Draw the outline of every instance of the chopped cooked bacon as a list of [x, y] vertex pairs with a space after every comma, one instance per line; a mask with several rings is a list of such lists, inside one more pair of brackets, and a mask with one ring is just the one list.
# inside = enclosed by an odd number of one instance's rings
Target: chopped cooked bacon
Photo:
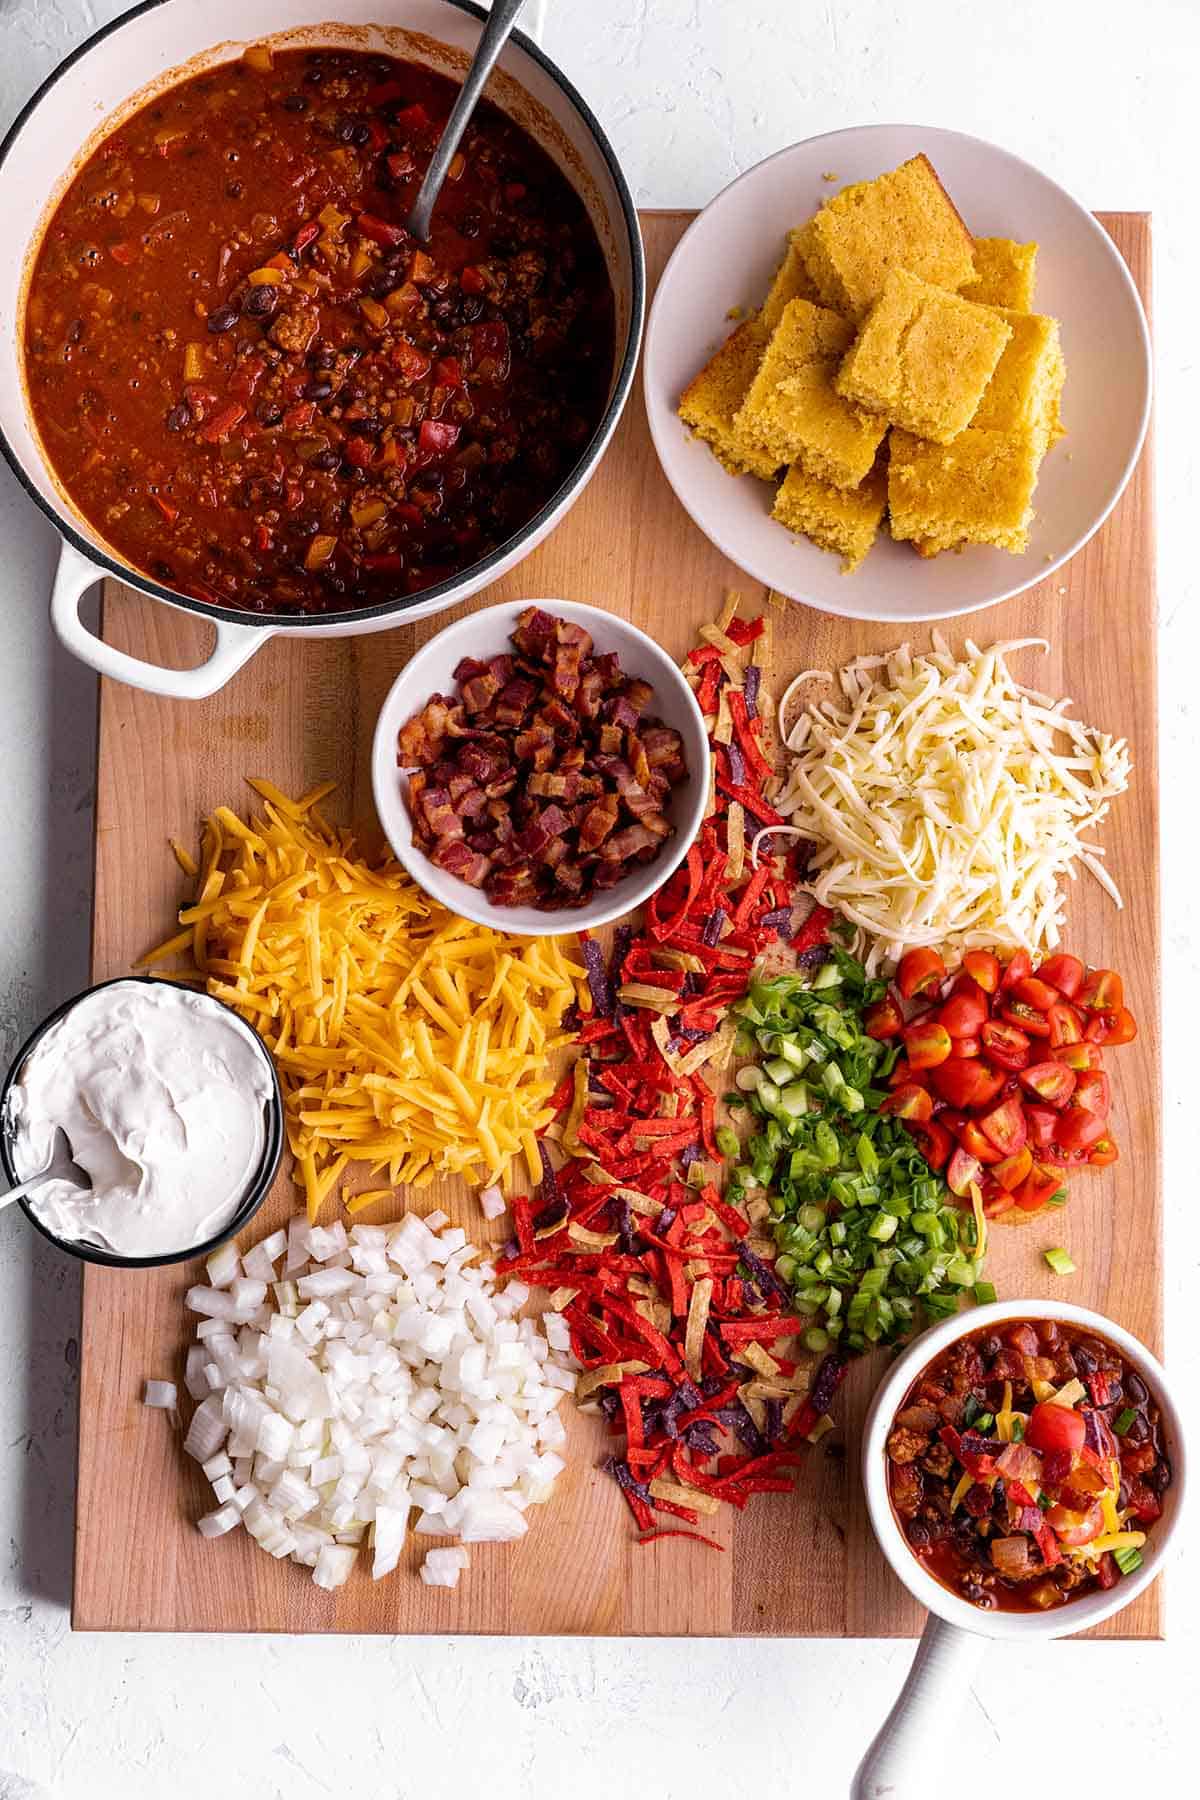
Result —
[[410, 768], [409, 805], [416, 840], [439, 866], [484, 890], [495, 903], [552, 909], [583, 904], [597, 888], [611, 888], [632, 864], [650, 861], [674, 830], [666, 813], [672, 787], [687, 778], [681, 736], [646, 712], [654, 697], [650, 683], [626, 676], [613, 653], [594, 654], [591, 635], [581, 627], [531, 606], [522, 613], [511, 638], [513, 649], [487, 658], [463, 657], [454, 672], [458, 696], [435, 695], [399, 733], [399, 762]]

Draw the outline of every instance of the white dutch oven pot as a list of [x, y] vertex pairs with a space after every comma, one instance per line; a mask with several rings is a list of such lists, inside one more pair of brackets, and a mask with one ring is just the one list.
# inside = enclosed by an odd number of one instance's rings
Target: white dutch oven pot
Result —
[[[579, 495], [611, 439], [632, 383], [644, 315], [644, 262], [637, 212], [608, 140], [578, 92], [530, 40], [516, 32], [501, 58], [488, 93], [534, 137], [581, 193], [605, 253], [616, 301], [616, 350], [607, 410], [572, 472], [534, 518], [481, 562], [416, 595], [327, 615], [254, 615], [184, 597], [129, 566], [79, 514], [57, 484], [31, 426], [19, 356], [22, 294], [29, 258], [14, 257], [0, 266], [0, 447], [31, 498], [48, 514], [64, 540], [51, 602], [53, 626], [68, 649], [99, 673], [171, 697], [198, 698], [216, 692], [272, 635], [341, 636], [382, 630], [443, 611], [497, 579], [542, 541]], [[53, 73], [20, 115], [0, 150], [0, 219], [8, 245], [33, 247], [72, 170], [107, 130], [164, 86], [238, 56], [246, 43], [268, 40], [282, 48], [328, 45], [390, 53], [461, 78], [486, 14], [469, 0], [148, 0], [84, 44]], [[145, 663], [102, 642], [84, 626], [78, 611], [84, 593], [109, 574], [169, 605], [204, 616], [215, 624], [216, 640], [208, 659], [195, 669], [176, 671]]]
[[[1159, 1575], [1182, 1514], [1186, 1471], [1181, 1415], [1163, 1367], [1134, 1337], [1099, 1313], [1058, 1301], [1031, 1300], [988, 1304], [948, 1319], [919, 1337], [896, 1361], [875, 1395], [865, 1426], [862, 1454], [863, 1481], [872, 1527], [892, 1570], [930, 1615], [911, 1669], [899, 1696], [857, 1772], [851, 1800], [922, 1800], [949, 1790], [948, 1760], [953, 1752], [955, 1713], [989, 1638], [1038, 1642], [1081, 1632], [1113, 1615], [1133, 1600]], [[952, 1594], [927, 1572], [906, 1541], [887, 1494], [885, 1445], [895, 1414], [912, 1382], [950, 1343], [977, 1330], [1025, 1319], [1051, 1319], [1093, 1332], [1117, 1348], [1159, 1401], [1174, 1478], [1164, 1497], [1163, 1517], [1150, 1529], [1142, 1566], [1107, 1591], [1095, 1591], [1047, 1613], [985, 1612]]]

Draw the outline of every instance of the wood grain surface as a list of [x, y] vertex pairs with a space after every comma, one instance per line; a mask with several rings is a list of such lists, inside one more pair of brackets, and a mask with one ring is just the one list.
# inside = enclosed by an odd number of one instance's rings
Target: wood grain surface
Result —
[[[794, 1496], [769, 1496], [714, 1523], [730, 1553], [719, 1556], [679, 1542], [637, 1549], [617, 1487], [598, 1470], [602, 1441], [594, 1418], [570, 1421], [570, 1466], [521, 1545], [479, 1547], [458, 1592], [427, 1588], [415, 1578], [421, 1541], [395, 1576], [375, 1584], [360, 1570], [336, 1595], [316, 1590], [304, 1569], [270, 1560], [243, 1532], [209, 1543], [193, 1527], [212, 1499], [164, 1414], [141, 1407], [145, 1377], [179, 1377], [190, 1332], [181, 1299], [198, 1272], [190, 1264], [156, 1273], [85, 1272], [74, 1617], [76, 1629], [645, 1634], [914, 1635], [922, 1617], [885, 1565], [870, 1534], [857, 1472], [859, 1429], [881, 1358], [861, 1359], [846, 1384], [836, 1435], [812, 1451]], [[1110, 867], [1127, 899], [1120, 913], [1085, 874], [1070, 896], [1068, 946], [1095, 964], [1119, 966], [1142, 1032], [1136, 1045], [1111, 1056], [1122, 1161], [1076, 1181], [1067, 1212], [994, 1232], [988, 1271], [1002, 1297], [1053, 1294], [1099, 1308], [1159, 1350], [1161, 1326], [1159, 940], [1154, 563], [1151, 470], [1148, 452], [1109, 524], [1052, 582], [964, 623], [977, 642], [1040, 633], [1053, 645], [1047, 659], [1025, 653], [1039, 688], [1076, 698], [1078, 716], [1131, 739], [1136, 783], [1105, 827]], [[166, 847], [171, 835], [193, 842], [200, 817], [216, 804], [245, 805], [244, 775], [262, 774], [295, 793], [330, 775], [341, 783], [334, 817], [370, 820], [369, 748], [379, 703], [404, 660], [448, 620], [446, 616], [385, 633], [337, 640], [274, 639], [218, 696], [199, 703], [169, 702], [105, 681], [100, 707], [94, 978], [114, 977], [170, 929], [185, 886]], [[658, 471], [638, 389], [604, 463], [567, 519], [538, 551], [471, 606], [526, 596], [576, 598], [634, 619], [680, 656], [732, 586], [762, 598], [691, 524]], [[888, 647], [899, 633], [789, 605], [775, 615], [776, 687], [794, 670]], [[106, 599], [105, 635], [134, 654], [183, 666], [203, 653], [207, 626], [118, 587]], [[1101, 216], [1147, 297], [1150, 221], [1141, 215]], [[1161, 1635], [1161, 1583], [1100, 1630], [1100, 1636]], [[657, 213], [643, 220], [653, 283], [689, 216]], [[479, 1237], [483, 1218], [463, 1192], [446, 1183], [420, 1196], [421, 1211], [440, 1203]], [[1050, 1243], [1068, 1244], [1080, 1271], [1066, 1282], [1049, 1274], [1040, 1253]], [[288, 1216], [294, 1190], [282, 1178], [259, 1221], [266, 1232]]]

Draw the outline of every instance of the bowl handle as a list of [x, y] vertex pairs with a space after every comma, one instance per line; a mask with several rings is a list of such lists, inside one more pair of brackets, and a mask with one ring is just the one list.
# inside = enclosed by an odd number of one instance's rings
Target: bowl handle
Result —
[[77, 658], [102, 675], [149, 692], [177, 699], [200, 699], [211, 695], [224, 686], [243, 664], [275, 634], [269, 626], [248, 627], [216, 621], [216, 642], [207, 660], [192, 669], [169, 669], [138, 659], [104, 642], [85, 627], [79, 615], [79, 604], [86, 591], [107, 575], [67, 543], [63, 542], [50, 603], [51, 621], [62, 644]]
[[922, 1800], [940, 1790], [938, 1773], [954, 1740], [954, 1717], [987, 1640], [930, 1615], [902, 1691], [860, 1765], [851, 1790], [851, 1800]]

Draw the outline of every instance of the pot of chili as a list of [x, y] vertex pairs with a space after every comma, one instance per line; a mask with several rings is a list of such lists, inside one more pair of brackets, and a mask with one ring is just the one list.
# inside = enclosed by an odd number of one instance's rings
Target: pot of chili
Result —
[[[340, 0], [334, 25], [323, 0], [150, 0], [95, 35], [45, 82], [0, 146], [0, 212], [10, 245], [29, 247], [0, 270], [0, 445], [22, 484], [65, 540], [50, 609], [62, 642], [99, 672], [177, 698], [213, 693], [273, 634], [353, 635], [440, 612], [495, 580], [545, 537], [580, 492], [610, 441], [632, 381], [642, 327], [644, 267], [636, 209], [608, 141], [578, 92], [530, 40], [514, 33], [449, 174], [428, 245], [415, 242], [402, 224], [475, 45], [484, 11], [467, 0], [399, 0], [376, 25], [376, 0]], [[78, 617], [83, 593], [109, 573], [154, 598], [213, 620], [218, 635], [208, 660], [192, 670], [159, 669], [98, 640]]]
[[864, 1430], [862, 1470], [871, 1526], [892, 1570], [930, 1615], [905, 1686], [857, 1773], [854, 1800], [924, 1795], [936, 1787], [935, 1762], [953, 1744], [952, 1713], [988, 1638], [1046, 1639], [1083, 1631], [1130, 1604], [1159, 1573], [1182, 1515], [1186, 1455], [1180, 1416], [1164, 1367], [1132, 1334], [1095, 1312], [1051, 1299], [987, 1304], [945, 1321], [916, 1340], [894, 1364], [873, 1399]]

